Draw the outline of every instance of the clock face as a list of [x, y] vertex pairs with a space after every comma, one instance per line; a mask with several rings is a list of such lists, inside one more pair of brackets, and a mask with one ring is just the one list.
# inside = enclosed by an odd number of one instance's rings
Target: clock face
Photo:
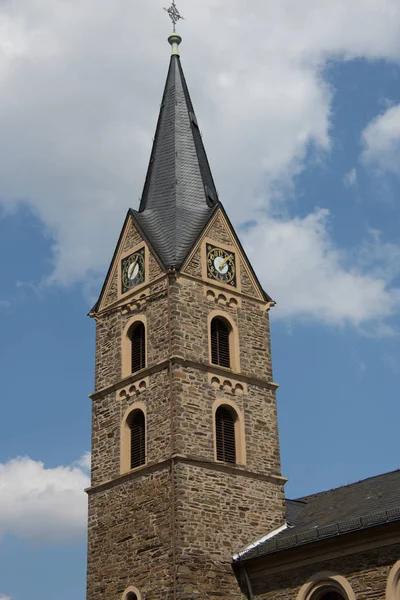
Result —
[[236, 286], [236, 262], [234, 253], [212, 245], [207, 243], [206, 247], [207, 259], [207, 276], [210, 278], [232, 286]]
[[123, 294], [145, 281], [145, 249], [144, 247], [136, 252], [122, 259], [121, 264], [121, 293]]

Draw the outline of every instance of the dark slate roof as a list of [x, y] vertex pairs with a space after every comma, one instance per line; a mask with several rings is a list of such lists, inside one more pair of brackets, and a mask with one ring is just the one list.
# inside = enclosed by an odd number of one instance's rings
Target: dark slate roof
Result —
[[180, 61], [179, 56], [172, 55], [170, 63], [151, 156], [140, 205], [139, 212], [134, 211], [136, 218], [166, 268], [180, 267], [219, 203], [216, 190]]
[[314, 542], [358, 530], [400, 519], [400, 470], [380, 475], [338, 488], [292, 500], [286, 500], [286, 520], [288, 528], [270, 539], [246, 551], [239, 553], [238, 560], [243, 561], [295, 547], [300, 545]]

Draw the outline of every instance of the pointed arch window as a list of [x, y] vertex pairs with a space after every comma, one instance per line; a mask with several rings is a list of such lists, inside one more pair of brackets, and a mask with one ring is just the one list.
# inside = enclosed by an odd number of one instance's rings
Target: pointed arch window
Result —
[[231, 368], [230, 345], [231, 325], [224, 319], [216, 316], [211, 322], [211, 353], [212, 363], [221, 366], [228, 368]]
[[237, 416], [231, 407], [219, 406], [216, 412], [215, 421], [216, 419], [216, 446], [217, 460], [220, 461], [232, 463], [236, 463], [236, 444], [235, 425], [237, 418]]
[[132, 325], [130, 332], [131, 348], [131, 368], [132, 374], [146, 367], [146, 337], [145, 326], [143, 322], [138, 322]]
[[130, 468], [133, 469], [145, 464], [146, 460], [146, 439], [145, 416], [142, 410], [137, 410], [133, 411], [128, 420], [128, 424], [130, 431]]

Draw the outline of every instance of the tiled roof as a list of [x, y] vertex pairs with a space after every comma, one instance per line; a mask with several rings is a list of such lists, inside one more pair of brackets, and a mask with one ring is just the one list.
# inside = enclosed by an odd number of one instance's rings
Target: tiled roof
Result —
[[286, 519], [288, 528], [271, 538], [259, 544], [255, 543], [252, 547], [247, 550], [240, 552], [236, 560], [244, 561], [260, 556], [329, 538], [358, 530], [393, 521], [400, 520], [400, 469], [389, 473], [376, 476], [351, 484], [324, 492], [292, 500], [286, 500]]
[[219, 204], [218, 197], [181, 65], [179, 56], [173, 55], [171, 59], [151, 156], [139, 210], [135, 215], [141, 227], [166, 268], [180, 267], [216, 208]]

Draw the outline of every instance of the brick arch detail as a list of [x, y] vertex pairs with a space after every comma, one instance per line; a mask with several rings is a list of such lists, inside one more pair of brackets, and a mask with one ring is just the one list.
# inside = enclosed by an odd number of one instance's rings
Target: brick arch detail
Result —
[[356, 596], [350, 584], [346, 578], [337, 573], [325, 571], [317, 573], [310, 578], [299, 590], [296, 600], [310, 600], [313, 595], [317, 592], [326, 589], [326, 591], [336, 591], [341, 594], [348, 600], [356, 600]]
[[386, 600], [400, 600], [400, 560], [395, 563], [390, 572], [388, 578], [386, 589]]
[[124, 592], [122, 595], [121, 600], [127, 600], [129, 593], [133, 593], [137, 596], [137, 600], [142, 600], [142, 597], [139, 591], [136, 587], [132, 586], [129, 586]]

